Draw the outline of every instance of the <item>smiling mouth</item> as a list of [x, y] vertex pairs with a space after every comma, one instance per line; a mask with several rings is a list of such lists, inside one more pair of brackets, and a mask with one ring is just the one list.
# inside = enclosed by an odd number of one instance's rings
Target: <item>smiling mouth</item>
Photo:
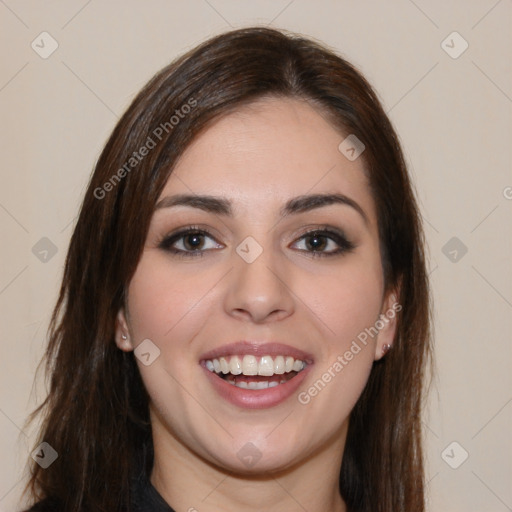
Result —
[[261, 357], [248, 354], [242, 357], [235, 355], [205, 360], [204, 365], [207, 369], [230, 384], [239, 388], [253, 390], [259, 390], [278, 386], [287, 382], [292, 379], [305, 369], [307, 365], [305, 361], [288, 356], [279, 355], [274, 357], [268, 355]]

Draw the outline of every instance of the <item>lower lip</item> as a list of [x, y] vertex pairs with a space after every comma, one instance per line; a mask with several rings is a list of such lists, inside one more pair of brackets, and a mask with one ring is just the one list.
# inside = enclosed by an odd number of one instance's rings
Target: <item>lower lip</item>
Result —
[[253, 390], [241, 388], [229, 383], [212, 372], [203, 366], [208, 378], [219, 395], [226, 400], [236, 406], [247, 409], [261, 409], [273, 407], [287, 400], [298, 388], [305, 378], [312, 365], [308, 365], [294, 377], [286, 382], [273, 387], [259, 390]]

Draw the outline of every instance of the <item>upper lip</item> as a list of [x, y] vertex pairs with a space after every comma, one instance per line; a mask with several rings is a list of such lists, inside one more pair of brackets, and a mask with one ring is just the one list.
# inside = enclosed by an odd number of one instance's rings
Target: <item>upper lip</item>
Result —
[[246, 341], [244, 340], [220, 346], [203, 354], [200, 359], [201, 361], [210, 360], [221, 357], [236, 355], [240, 356], [247, 355], [253, 355], [258, 357], [269, 356], [274, 357], [279, 355], [284, 356], [290, 356], [310, 364], [314, 361], [312, 355], [289, 345], [277, 342], [264, 342]]

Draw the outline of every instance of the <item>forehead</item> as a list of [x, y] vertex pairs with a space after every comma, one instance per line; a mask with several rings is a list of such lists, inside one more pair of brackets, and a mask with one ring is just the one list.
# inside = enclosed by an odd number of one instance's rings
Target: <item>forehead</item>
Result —
[[219, 119], [202, 132], [190, 145], [182, 155], [162, 192], [161, 197], [173, 194], [187, 193], [225, 196], [233, 202], [235, 211], [257, 207], [266, 211], [274, 211], [291, 197], [316, 193], [340, 193], [351, 197], [363, 207], [370, 219], [374, 219], [374, 209], [362, 157], [350, 162], [338, 148], [347, 135], [332, 126], [321, 113], [307, 102], [299, 99], [265, 98], [257, 101]]

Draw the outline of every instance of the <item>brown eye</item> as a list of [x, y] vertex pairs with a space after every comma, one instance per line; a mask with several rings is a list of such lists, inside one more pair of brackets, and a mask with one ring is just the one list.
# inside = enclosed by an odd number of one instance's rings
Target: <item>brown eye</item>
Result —
[[191, 227], [174, 234], [172, 234], [165, 238], [159, 243], [158, 247], [163, 250], [170, 252], [177, 255], [186, 257], [187, 256], [202, 256], [206, 251], [222, 247], [221, 245], [217, 243], [210, 233], [206, 231]]
[[183, 244], [186, 250], [196, 250], [201, 248], [204, 243], [204, 234], [200, 233], [194, 233], [192, 232], [187, 234], [182, 237], [184, 243]]
[[306, 245], [308, 249], [316, 251], [320, 250], [321, 251], [329, 245], [327, 237], [323, 235], [319, 234], [313, 234], [306, 237]]
[[314, 256], [332, 256], [352, 251], [355, 247], [343, 234], [329, 230], [315, 230], [304, 234], [299, 238], [298, 242], [304, 241], [303, 246], [305, 247], [299, 250], [311, 253]]

